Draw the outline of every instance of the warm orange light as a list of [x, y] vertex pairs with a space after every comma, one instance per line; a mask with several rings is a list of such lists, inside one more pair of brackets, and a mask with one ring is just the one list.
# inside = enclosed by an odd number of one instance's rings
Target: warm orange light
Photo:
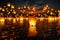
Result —
[[47, 3], [46, 6], [47, 7], [49, 7]]
[[23, 10], [20, 10], [20, 12], [23, 12]]
[[40, 16], [40, 14], [37, 15]]
[[53, 15], [53, 12], [50, 12], [51, 15]]
[[6, 18], [10, 21], [13, 19], [9, 17], [10, 18]]
[[33, 7], [32, 10], [35, 11], [36, 9], [37, 8]]
[[17, 8], [20, 9], [20, 7]]
[[44, 17], [40, 17], [40, 21], [43, 21], [44, 19]]
[[1, 10], [2, 10], [1, 6], [0, 9]]
[[17, 21], [19, 21], [19, 18], [16, 18]]
[[1, 17], [0, 20], [0, 26], [4, 26], [5, 22], [5, 18]]
[[23, 21], [24, 19], [24, 17], [22, 16], [20, 16], [20, 21]]
[[10, 7], [11, 5], [12, 4], [8, 3], [7, 6]]
[[29, 5], [28, 7], [27, 7], [29, 11], [30, 9]]
[[11, 8], [14, 9], [14, 5], [11, 5]]
[[51, 9], [52, 12], [54, 9]]
[[34, 17], [29, 17], [29, 27], [28, 36], [36, 36], [37, 35], [36, 26], [36, 18]]
[[36, 25], [36, 18], [34, 17], [29, 17], [29, 24], [32, 25]]
[[37, 35], [36, 26], [31, 26], [29, 27], [28, 36], [36, 36]]
[[48, 22], [53, 22], [55, 20], [54, 17], [48, 17]]
[[2, 9], [2, 12], [6, 11], [4, 10], [6, 9]]
[[14, 17], [13, 19], [13, 23], [16, 23], [16, 19]]
[[16, 14], [16, 11], [13, 11], [13, 14]]
[[23, 7], [26, 8], [26, 6]]

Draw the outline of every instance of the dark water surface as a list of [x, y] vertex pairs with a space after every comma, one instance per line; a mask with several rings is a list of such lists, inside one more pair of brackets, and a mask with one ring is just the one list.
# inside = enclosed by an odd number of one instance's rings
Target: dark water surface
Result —
[[[0, 20], [0, 39], [3, 40], [1, 39], [10, 40], [17, 40], [19, 38], [21, 40], [60, 40], [60, 20], [56, 19], [58, 20], [53, 19], [55, 20], [51, 19], [47, 20], [49, 19], [39, 19], [38, 17], [35, 23], [36, 23], [34, 26], [33, 22], [30, 26], [28, 18], [26, 20], [25, 18], [22, 22], [22, 20], [18, 20], [18, 21], [15, 19], [10, 19], [12, 20], [4, 19], [6, 20], [1, 22]], [[34, 21], [34, 20], [33, 19], [33, 21]], [[51, 21], [52, 20], [54, 21]]]

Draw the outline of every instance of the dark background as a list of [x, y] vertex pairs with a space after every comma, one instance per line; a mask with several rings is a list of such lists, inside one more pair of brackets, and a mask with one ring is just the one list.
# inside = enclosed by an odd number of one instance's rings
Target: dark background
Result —
[[21, 5], [25, 4], [32, 5], [36, 5], [41, 6], [37, 4], [42, 4], [42, 5], [47, 3], [47, 5], [48, 3], [51, 8], [60, 9], [60, 0], [0, 0], [0, 5], [4, 5], [8, 2], [10, 2], [15, 5], [18, 5], [16, 4]]

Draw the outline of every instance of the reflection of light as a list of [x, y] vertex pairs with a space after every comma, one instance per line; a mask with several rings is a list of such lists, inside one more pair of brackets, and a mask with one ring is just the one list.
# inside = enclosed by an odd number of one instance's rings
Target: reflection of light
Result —
[[58, 26], [60, 26], [60, 18], [58, 21]]
[[37, 35], [36, 26], [31, 25], [29, 28], [28, 35], [29, 36], [36, 36]]
[[16, 18], [17, 22], [19, 19], [20, 18]]
[[13, 19], [13, 23], [16, 23], [16, 19], [14, 17]]
[[25, 19], [28, 20], [27, 16]]
[[4, 18], [0, 18], [0, 26], [3, 26], [5, 22], [5, 19]]
[[10, 21], [13, 19], [11, 18], [6, 18]]
[[23, 16], [20, 16], [20, 21], [23, 21], [24, 17], [23, 19]]
[[36, 36], [37, 35], [36, 26], [36, 21], [35, 17], [29, 17], [29, 27], [28, 36]]
[[43, 21], [45, 19], [42, 17], [41, 16], [40, 21]]
[[36, 21], [35, 17], [30, 17], [29, 20], [29, 24], [32, 25], [36, 25]]
[[55, 19], [56, 22], [58, 19], [58, 17], [53, 18]]
[[20, 24], [23, 25], [23, 23], [24, 17], [22, 16], [20, 16]]
[[48, 22], [53, 22], [54, 20], [54, 18], [52, 17], [48, 17]]

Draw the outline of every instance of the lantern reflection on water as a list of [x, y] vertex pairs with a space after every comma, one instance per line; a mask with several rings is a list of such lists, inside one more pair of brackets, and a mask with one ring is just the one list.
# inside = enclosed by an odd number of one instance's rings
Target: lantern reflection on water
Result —
[[58, 26], [60, 26], [60, 15], [58, 18]]
[[22, 16], [20, 16], [20, 25], [24, 25], [23, 24], [24, 17]]
[[41, 16], [40, 21], [43, 21], [44, 19], [44, 17], [42, 17]]
[[13, 23], [16, 23], [16, 18], [13, 18]]
[[17, 21], [19, 21], [19, 18], [16, 18]]
[[48, 22], [50, 23], [54, 21], [55, 21], [54, 17], [48, 17]]
[[5, 22], [5, 19], [4, 18], [0, 18], [0, 26], [4, 26]]
[[28, 36], [36, 36], [37, 35], [36, 26], [36, 18], [34, 17], [29, 17], [29, 27]]
[[7, 20], [11, 21], [12, 19], [13, 18], [10, 17], [6, 18]]

